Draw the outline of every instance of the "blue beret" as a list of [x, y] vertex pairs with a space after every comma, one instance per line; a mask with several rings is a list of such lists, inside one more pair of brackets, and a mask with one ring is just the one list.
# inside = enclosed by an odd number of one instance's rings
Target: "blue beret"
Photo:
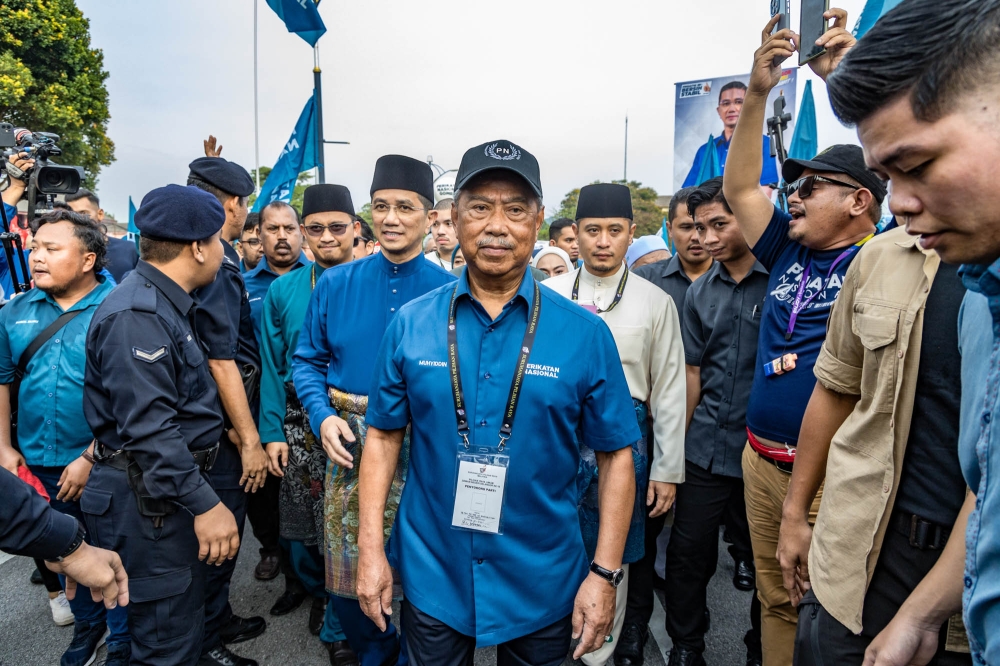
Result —
[[141, 235], [152, 239], [186, 243], [203, 240], [212, 236], [222, 228], [226, 217], [225, 211], [216, 197], [195, 187], [188, 187], [172, 184], [151, 191], [144, 196], [139, 209], [135, 214], [134, 221]]
[[254, 183], [249, 174], [242, 166], [220, 157], [201, 157], [193, 161], [189, 166], [190, 171], [189, 178], [194, 177], [212, 185], [225, 192], [235, 196], [245, 197], [253, 193], [255, 189]]

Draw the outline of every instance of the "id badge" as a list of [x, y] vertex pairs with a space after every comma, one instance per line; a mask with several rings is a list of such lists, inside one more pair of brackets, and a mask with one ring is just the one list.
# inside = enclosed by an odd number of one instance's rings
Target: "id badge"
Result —
[[457, 474], [452, 523], [452, 528], [495, 534], [502, 534], [502, 514], [507, 470], [509, 465], [509, 456], [498, 453], [484, 453], [476, 454], [463, 450], [457, 454]]
[[593, 301], [578, 301], [578, 304], [586, 310], [594, 314], [598, 314], [598, 308]]

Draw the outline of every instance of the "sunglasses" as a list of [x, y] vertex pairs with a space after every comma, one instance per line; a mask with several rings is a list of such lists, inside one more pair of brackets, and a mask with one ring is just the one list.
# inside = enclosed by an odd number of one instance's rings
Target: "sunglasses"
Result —
[[863, 188], [852, 184], [839, 181], [816, 175], [811, 175], [799, 179], [786, 185], [784, 189], [786, 196], [798, 191], [799, 198], [804, 199], [811, 195], [817, 182], [827, 183], [858, 190]]
[[334, 236], [341, 236], [345, 234], [349, 225], [344, 223], [334, 223], [326, 225], [315, 223], [313, 224], [305, 225], [305, 230], [308, 235], [315, 238], [321, 237], [328, 229]]

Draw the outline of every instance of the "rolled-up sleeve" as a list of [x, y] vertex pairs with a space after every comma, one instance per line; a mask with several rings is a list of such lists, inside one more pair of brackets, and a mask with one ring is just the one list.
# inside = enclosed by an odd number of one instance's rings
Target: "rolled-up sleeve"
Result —
[[829, 390], [846, 395], [860, 395], [864, 349], [860, 339], [854, 332], [853, 322], [855, 298], [862, 265], [861, 261], [854, 261], [847, 271], [841, 291], [833, 307], [827, 323], [827, 335], [814, 367], [814, 373], [819, 383]]
[[367, 424], [383, 430], [394, 430], [403, 428], [411, 421], [406, 381], [402, 371], [403, 359], [401, 344], [405, 329], [405, 319], [402, 314], [394, 319], [383, 337], [377, 357], [369, 394], [369, 401], [366, 419]]
[[585, 347], [590, 358], [587, 385], [580, 387], [580, 398], [582, 402], [582, 411], [579, 431], [584, 445], [595, 451], [613, 451], [628, 447], [642, 438], [635, 418], [632, 400], [614, 338], [609, 328], [602, 321], [593, 326], [589, 342]]
[[[144, 473], [144, 482], [152, 498], [175, 501], [196, 516], [206, 512], [219, 502], [218, 496], [202, 475], [192, 456], [178, 425], [176, 406], [179, 398], [177, 382], [182, 364], [187, 363], [157, 314], [125, 311], [110, 316], [103, 320], [91, 331], [97, 352], [96, 365], [106, 385], [119, 436]], [[166, 354], [151, 363], [136, 357], [132, 344], [138, 330], [143, 331], [142, 338], [144, 347], [151, 350], [166, 349]]]

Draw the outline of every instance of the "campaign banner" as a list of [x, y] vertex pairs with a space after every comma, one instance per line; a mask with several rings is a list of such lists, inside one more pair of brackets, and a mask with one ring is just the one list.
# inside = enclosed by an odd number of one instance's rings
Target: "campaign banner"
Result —
[[[683, 187], [700, 184], [702, 180], [724, 173], [731, 137], [741, 111], [749, 74], [700, 79], [676, 83], [675, 101], [674, 172], [674, 191]], [[765, 117], [773, 116], [773, 101], [783, 95], [786, 101], [785, 112], [793, 115], [784, 134], [786, 147], [790, 144], [796, 118], [796, 69], [784, 69], [780, 81], [769, 95]], [[762, 171], [761, 184], [778, 183], [777, 160], [770, 155], [770, 143], [765, 122], [762, 127], [764, 167]], [[708, 142], [711, 136], [715, 156], [709, 150]]]

